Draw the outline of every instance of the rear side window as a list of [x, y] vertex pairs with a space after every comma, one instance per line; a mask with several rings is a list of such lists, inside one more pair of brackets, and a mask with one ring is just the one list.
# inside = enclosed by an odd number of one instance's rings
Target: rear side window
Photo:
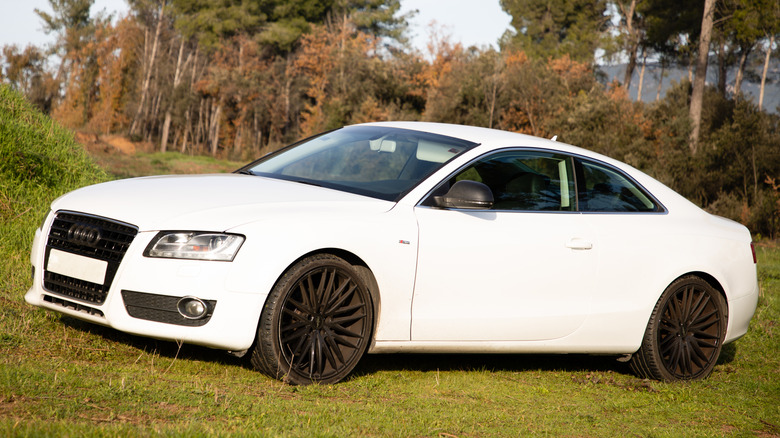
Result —
[[637, 184], [616, 170], [603, 165], [587, 161], [577, 160], [582, 182], [578, 189], [579, 195], [579, 210], [587, 212], [653, 212], [660, 211], [659, 205]]

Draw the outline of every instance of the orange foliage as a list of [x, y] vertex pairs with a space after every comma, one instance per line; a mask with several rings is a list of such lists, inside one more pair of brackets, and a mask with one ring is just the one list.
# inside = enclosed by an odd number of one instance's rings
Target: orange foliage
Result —
[[560, 58], [548, 60], [549, 69], [562, 80], [565, 87], [571, 95], [579, 89], [579, 85], [589, 81], [593, 76], [590, 66], [587, 64], [575, 61], [570, 58], [567, 53]]
[[64, 62], [68, 65], [66, 80], [62, 99], [52, 112], [52, 116], [62, 124], [71, 128], [85, 128], [91, 131], [107, 134], [126, 126], [127, 120], [122, 110], [123, 98], [128, 92], [123, 82], [128, 66], [134, 62], [130, 45], [135, 42], [140, 32], [135, 21], [125, 16], [115, 27], [108, 21], [96, 21], [94, 32], [83, 38], [77, 49], [66, 54]]
[[125, 17], [117, 23], [116, 29], [109, 25], [97, 29], [95, 39], [97, 43], [95, 48], [98, 67], [98, 76], [99, 92], [92, 114], [87, 126], [89, 130], [106, 134], [113, 132], [127, 124], [128, 120], [121, 108], [123, 99], [127, 91], [123, 85], [123, 74], [133, 61], [129, 44], [140, 36], [140, 31], [135, 22], [128, 17]]
[[526, 64], [528, 60], [528, 58], [525, 52], [520, 50], [515, 51], [507, 49], [508, 52], [504, 55], [505, 57], [505, 65], [508, 70], [520, 67]]
[[356, 85], [350, 80], [353, 70], [360, 70], [359, 64], [375, 56], [378, 40], [374, 37], [359, 31], [346, 19], [333, 26], [314, 26], [312, 32], [302, 37], [301, 46], [293, 66], [307, 81], [306, 95], [311, 99], [305, 105], [300, 130], [303, 136], [308, 136], [329, 128], [329, 114], [325, 113], [324, 105], [329, 102], [334, 106], [347, 103], [350, 89]]

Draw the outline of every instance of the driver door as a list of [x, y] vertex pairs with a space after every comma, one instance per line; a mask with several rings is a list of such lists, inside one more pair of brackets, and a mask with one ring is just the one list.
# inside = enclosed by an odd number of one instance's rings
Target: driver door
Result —
[[590, 279], [594, 274], [595, 262], [581, 215], [577, 213], [574, 177], [571, 158], [550, 153], [529, 151], [503, 151], [481, 159], [455, 176], [448, 183], [463, 179], [477, 180], [489, 186], [496, 200], [491, 210], [444, 209], [427, 206], [425, 201], [415, 209], [420, 235], [417, 273], [412, 308], [412, 341], [535, 341], [555, 339], [571, 334], [580, 326], [590, 311], [591, 300]]

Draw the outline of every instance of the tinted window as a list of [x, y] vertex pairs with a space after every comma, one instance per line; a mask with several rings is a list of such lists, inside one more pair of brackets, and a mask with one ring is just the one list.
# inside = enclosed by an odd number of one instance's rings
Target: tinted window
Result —
[[658, 205], [639, 186], [617, 171], [608, 167], [587, 161], [578, 161], [582, 171], [582, 183], [579, 192], [580, 210], [594, 212], [650, 212], [659, 210]]
[[466, 179], [481, 182], [487, 185], [494, 194], [494, 210], [557, 211], [576, 211], [574, 175], [570, 158], [555, 154], [530, 151], [505, 151], [481, 159], [457, 174], [452, 182]]

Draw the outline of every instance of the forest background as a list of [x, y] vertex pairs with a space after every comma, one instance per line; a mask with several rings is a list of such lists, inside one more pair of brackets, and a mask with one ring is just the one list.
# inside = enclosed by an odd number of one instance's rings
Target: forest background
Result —
[[[117, 134], [154, 145], [155, 149], [246, 160], [263, 155], [297, 139], [347, 124], [383, 120], [419, 120], [484, 126], [557, 139], [620, 159], [650, 174], [709, 211], [743, 222], [758, 236], [777, 238], [780, 228], [780, 116], [763, 108], [770, 59], [777, 56], [780, 27], [780, 2], [770, 0], [501, 0], [501, 6], [513, 19], [497, 48], [463, 47], [433, 28], [425, 54], [413, 49], [407, 41], [409, 16], [400, 14], [400, 0], [128, 0], [129, 11], [125, 16], [89, 15], [94, 0], [49, 0], [52, 12], [36, 10], [46, 31], [57, 36], [50, 47], [4, 45], [0, 54], [0, 80], [25, 95], [37, 107], [68, 128], [93, 135]], [[664, 68], [687, 68], [689, 78], [676, 82], [653, 102], [632, 102], [627, 91], [638, 68], [641, 90], [647, 58]], [[626, 65], [622, 80], [608, 81], [597, 67], [597, 60], [621, 59]], [[740, 91], [745, 78], [761, 78], [759, 100], [747, 98]], [[717, 70], [717, 85], [705, 84], [706, 68]], [[737, 69], [735, 84], [727, 84], [727, 70]]]

